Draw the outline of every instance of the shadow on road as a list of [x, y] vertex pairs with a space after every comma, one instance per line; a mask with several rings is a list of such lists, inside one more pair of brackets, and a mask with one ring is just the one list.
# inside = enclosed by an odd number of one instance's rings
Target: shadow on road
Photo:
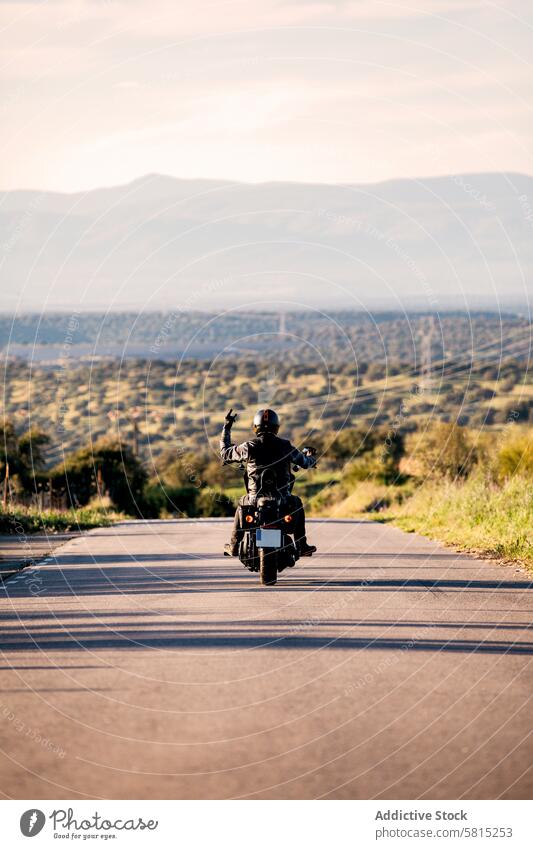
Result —
[[[425, 554], [413, 564], [404, 563], [405, 576], [390, 577], [382, 573], [375, 557], [394, 560], [395, 555], [357, 555], [355, 561], [334, 571], [331, 581], [324, 577], [323, 564], [317, 574], [312, 563], [284, 573], [275, 591], [259, 587], [258, 575], [250, 575], [235, 562], [222, 561], [219, 555], [202, 555], [200, 567], [197, 556], [170, 552], [136, 556], [121, 554], [91, 556], [66, 553], [57, 557], [56, 564], [3, 583], [0, 593], [14, 600], [31, 599], [31, 609], [7, 611], [0, 616], [3, 635], [0, 641], [0, 649], [17, 651], [38, 650], [135, 649], [244, 650], [265, 647], [280, 649], [399, 650], [493, 654], [533, 654], [533, 643], [513, 640], [510, 631], [527, 629], [525, 623], [433, 623], [320, 620], [305, 623], [286, 620], [213, 622], [186, 621], [183, 610], [177, 615], [136, 609], [112, 611], [112, 597], [158, 596], [224, 593], [290, 593], [413, 592], [510, 593], [519, 595], [533, 588], [532, 581], [453, 578], [447, 569], [445, 578], [418, 577], [420, 571], [456, 555]], [[84, 597], [86, 610], [68, 610], [68, 600]], [[95, 613], [96, 600], [105, 596], [108, 612]], [[50, 611], [47, 603], [59, 599], [63, 600]], [[376, 635], [369, 634], [369, 628], [381, 629]]]
[[[100, 556], [93, 558], [71, 555], [57, 558], [58, 569], [47, 567], [46, 580], [41, 591], [37, 593], [29, 577], [26, 581], [22, 572], [16, 584], [9, 578], [0, 586], [0, 593], [15, 598], [34, 596], [47, 597], [190, 593], [207, 593], [265, 591], [259, 587], [258, 577], [235, 565], [207, 565], [202, 569], [186, 567], [186, 561], [198, 561], [194, 556], [153, 554], [134, 558], [127, 555]], [[311, 577], [305, 565], [282, 573], [276, 591], [297, 592], [324, 590], [331, 592], [359, 591], [364, 592], [382, 592], [388, 590], [407, 592], [434, 591], [524, 591], [533, 589], [532, 581], [480, 579], [397, 577], [357, 577], [349, 575], [355, 568], [360, 575], [364, 565], [342, 567], [341, 577], [322, 579]], [[106, 565], [118, 562], [137, 564], [130, 566]], [[174, 565], [163, 565], [166, 560], [173, 561]], [[220, 561], [220, 557], [213, 555], [213, 559]], [[154, 563], [150, 569], [145, 563]], [[413, 572], [406, 566], [406, 573]]]
[[[182, 614], [156, 613], [149, 611], [120, 611], [98, 612], [63, 609], [59, 612], [33, 610], [4, 613], [0, 617], [3, 635], [1, 648], [5, 651], [96, 650], [173, 650], [177, 649], [202, 650], [294, 649], [381, 650], [533, 655], [533, 642], [513, 640], [510, 632], [516, 632], [516, 637], [533, 626], [525, 622], [443, 622], [327, 619], [309, 622], [288, 619], [226, 622], [211, 622], [204, 626], [196, 620], [185, 620]], [[435, 635], [438, 630], [453, 631], [449, 638]], [[468, 631], [481, 631], [481, 638], [468, 637]], [[341, 636], [332, 637], [340, 628], [345, 632]], [[367, 633], [378, 628], [379, 634]], [[509, 639], [499, 639], [505, 634]]]
[[345, 636], [334, 638], [314, 633], [306, 633], [279, 635], [279, 630], [271, 633], [257, 632], [253, 629], [211, 628], [206, 632], [178, 627], [144, 630], [138, 627], [124, 628], [119, 631], [101, 627], [92, 629], [73, 627], [63, 629], [39, 630], [34, 632], [14, 629], [3, 643], [4, 651], [99, 650], [185, 649], [192, 650], [245, 650], [262, 648], [314, 650], [327, 648], [341, 650], [382, 650], [448, 652], [460, 653], [533, 655], [533, 643], [498, 640], [440, 639], [410, 639], [408, 635], [396, 637]]

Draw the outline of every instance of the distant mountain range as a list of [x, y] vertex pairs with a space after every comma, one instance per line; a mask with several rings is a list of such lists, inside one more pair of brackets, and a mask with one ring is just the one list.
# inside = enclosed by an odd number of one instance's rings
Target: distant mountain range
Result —
[[526, 312], [533, 268], [533, 177], [512, 173], [466, 175], [354, 185], [280, 183], [252, 184], [180, 179], [151, 174], [127, 185], [70, 195], [46, 192], [22, 191], [4, 193], [0, 199], [0, 309], [10, 313], [17, 307], [24, 310], [215, 310], [240, 308], [278, 311], [307, 309], [395, 310], [500, 309]]

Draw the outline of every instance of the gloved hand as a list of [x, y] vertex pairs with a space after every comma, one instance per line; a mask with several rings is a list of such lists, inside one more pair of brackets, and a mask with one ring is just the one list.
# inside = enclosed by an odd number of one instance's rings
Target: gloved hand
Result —
[[317, 466], [316, 452], [316, 448], [307, 447], [303, 447], [302, 453], [307, 457], [309, 464], [308, 468], [313, 468]]
[[225, 421], [224, 428], [230, 431], [234, 423], [237, 418], [237, 414], [233, 414], [233, 411], [231, 407], [225, 417]]

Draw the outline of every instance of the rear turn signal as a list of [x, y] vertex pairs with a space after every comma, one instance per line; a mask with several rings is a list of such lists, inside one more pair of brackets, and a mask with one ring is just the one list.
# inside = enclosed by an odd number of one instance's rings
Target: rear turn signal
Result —
[[248, 523], [252, 523], [253, 521], [253, 516], [252, 516], [249, 514], [248, 513], [245, 517], [245, 521]]
[[292, 522], [293, 518], [291, 515], [288, 515], [284, 516], [284, 520], [287, 524], [288, 523]]

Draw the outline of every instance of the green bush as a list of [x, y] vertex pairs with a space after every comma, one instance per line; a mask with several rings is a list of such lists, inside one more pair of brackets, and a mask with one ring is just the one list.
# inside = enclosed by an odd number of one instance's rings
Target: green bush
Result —
[[327, 459], [335, 461], [337, 463], [346, 463], [361, 455], [366, 451], [374, 449], [375, 443], [375, 438], [374, 433], [354, 428], [345, 428], [329, 439], [323, 437], [320, 441], [320, 447], [324, 446], [327, 450]]
[[348, 489], [352, 488], [354, 484], [363, 481], [372, 480], [378, 483], [387, 484], [400, 483], [400, 476], [397, 462], [393, 455], [389, 454], [385, 448], [375, 448], [372, 452], [368, 452], [361, 457], [355, 460], [346, 467], [343, 482]]
[[456, 424], [441, 421], [434, 423], [425, 431], [417, 431], [407, 436], [406, 443], [406, 453], [409, 465], [409, 471], [417, 477], [428, 479], [439, 479], [446, 478], [453, 479], [466, 477], [474, 467], [477, 457], [476, 449], [469, 437], [467, 429]]
[[158, 517], [162, 515], [169, 515], [175, 517], [195, 517], [199, 514], [197, 505], [199, 490], [194, 487], [179, 487], [169, 486], [159, 482], [153, 482], [146, 486], [143, 495], [143, 504], [146, 510], [145, 518]]
[[231, 499], [226, 496], [223, 492], [210, 488], [200, 490], [197, 503], [198, 515], [206, 517], [224, 517], [233, 516], [235, 512], [236, 506]]
[[533, 479], [533, 430], [529, 430], [524, 432], [514, 433], [502, 444], [497, 454], [496, 461], [496, 469], [498, 480], [505, 480], [517, 474], [521, 475], [529, 479]]

